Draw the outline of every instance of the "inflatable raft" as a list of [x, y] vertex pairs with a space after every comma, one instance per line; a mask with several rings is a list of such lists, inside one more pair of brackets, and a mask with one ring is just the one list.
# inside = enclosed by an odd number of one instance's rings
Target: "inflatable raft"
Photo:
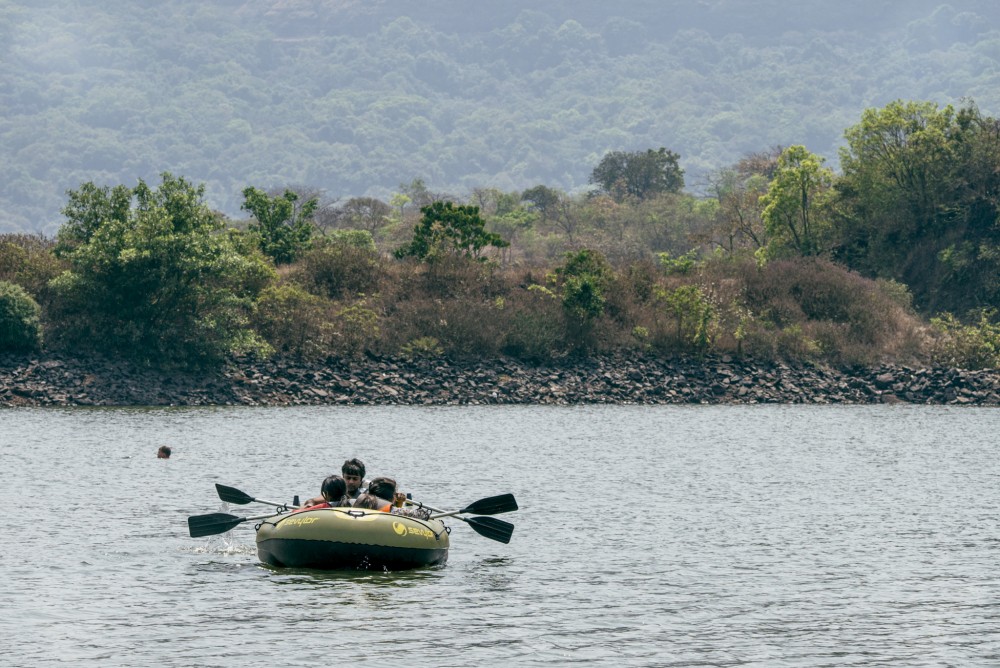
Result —
[[256, 540], [259, 560], [272, 566], [323, 569], [378, 569], [399, 570], [445, 563], [449, 547], [449, 529], [439, 520], [423, 520], [376, 511], [347, 508], [318, 507], [286, 514], [264, 518], [257, 527]]

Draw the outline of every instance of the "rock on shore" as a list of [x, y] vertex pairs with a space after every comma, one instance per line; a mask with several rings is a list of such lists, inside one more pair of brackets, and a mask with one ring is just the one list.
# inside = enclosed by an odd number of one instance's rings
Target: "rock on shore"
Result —
[[856, 404], [888, 403], [1000, 405], [1000, 372], [884, 365], [870, 368], [838, 369], [821, 366], [755, 362], [726, 356], [701, 358], [662, 358], [618, 355], [600, 356], [537, 367], [510, 360], [492, 360], [465, 363], [443, 360], [364, 359], [306, 363], [288, 359], [261, 361], [237, 360], [214, 372], [191, 373], [145, 369], [113, 360], [52, 355], [0, 355], [0, 406], [171, 406], [232, 405], [271, 406], [308, 405], [395, 405], [580, 404], [741, 404], [774, 403]]

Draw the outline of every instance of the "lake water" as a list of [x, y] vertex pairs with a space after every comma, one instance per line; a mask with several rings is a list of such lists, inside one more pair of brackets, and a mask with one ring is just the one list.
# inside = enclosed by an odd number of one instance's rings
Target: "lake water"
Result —
[[[336, 665], [341, 662], [402, 666], [1000, 666], [1000, 466], [997, 455], [1000, 410], [902, 406], [848, 407], [759, 406], [639, 407], [578, 407], [6, 410], [0, 412], [0, 500], [5, 510], [0, 551], [0, 665], [203, 666]], [[192, 540], [187, 534], [186, 517], [221, 510], [259, 515], [265, 506], [224, 507], [213, 483], [229, 484], [257, 497], [285, 501], [317, 493], [322, 478], [353, 455], [364, 459], [370, 475], [394, 475], [406, 491], [436, 507], [458, 508], [485, 496], [511, 491], [522, 509], [501, 517], [517, 525], [509, 546], [491, 541], [453, 521], [451, 556], [446, 566], [407, 573], [280, 571], [259, 565], [250, 522], [225, 535]], [[155, 459], [160, 443], [174, 447], [171, 460]]]

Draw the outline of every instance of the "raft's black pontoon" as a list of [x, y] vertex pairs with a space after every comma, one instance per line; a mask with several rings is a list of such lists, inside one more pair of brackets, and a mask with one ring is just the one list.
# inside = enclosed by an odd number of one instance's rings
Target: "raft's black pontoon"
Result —
[[273, 566], [324, 569], [361, 569], [370, 568], [399, 570], [445, 563], [449, 547], [449, 529], [439, 520], [423, 520], [371, 510], [323, 507], [275, 516], [262, 520], [257, 530], [256, 539], [260, 561]]

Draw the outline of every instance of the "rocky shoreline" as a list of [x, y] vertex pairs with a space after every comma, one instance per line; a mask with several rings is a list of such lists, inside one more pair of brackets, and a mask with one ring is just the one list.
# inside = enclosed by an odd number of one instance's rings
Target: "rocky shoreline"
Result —
[[837, 369], [821, 366], [749, 361], [728, 356], [672, 359], [618, 355], [600, 356], [535, 367], [512, 360], [489, 360], [467, 363], [444, 360], [361, 359], [306, 363], [288, 359], [234, 360], [218, 371], [193, 373], [151, 370], [103, 358], [82, 358], [53, 354], [28, 356], [0, 354], [0, 407], [35, 406], [266, 406], [333, 405], [652, 404], [855, 404], [898, 403], [1000, 406], [1000, 372], [882, 365], [869, 368]]

